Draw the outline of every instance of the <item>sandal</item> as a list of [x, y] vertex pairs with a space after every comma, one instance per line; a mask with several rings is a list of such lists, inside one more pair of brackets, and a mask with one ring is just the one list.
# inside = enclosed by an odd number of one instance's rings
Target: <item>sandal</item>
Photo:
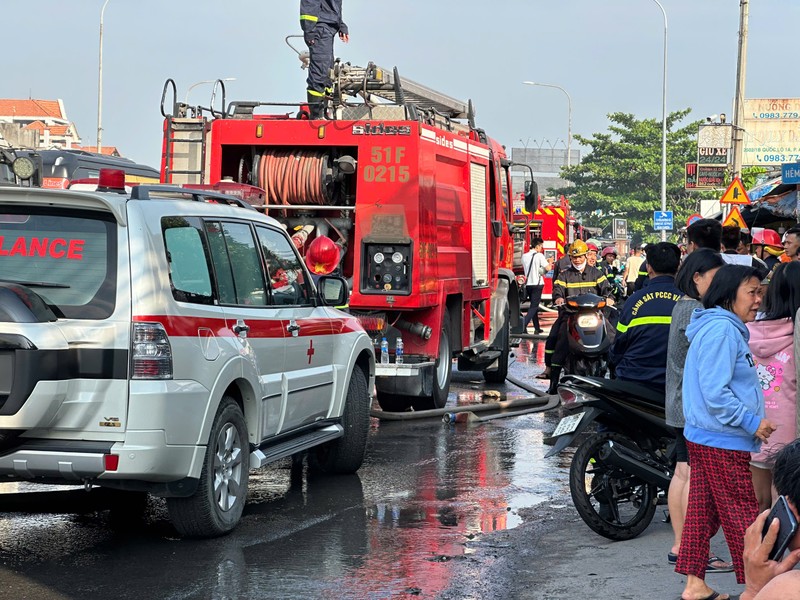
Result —
[[535, 376], [536, 379], [548, 380], [550, 379], [550, 375], [545, 372], [543, 372]]
[[[725, 562], [724, 560], [715, 555], [709, 557], [706, 569], [706, 572], [726, 573], [735, 571], [734, 570], [732, 563]], [[678, 558], [678, 554], [669, 551], [668, 556], [668, 562], [672, 565], [676, 565]], [[718, 567], [715, 563], [722, 563]]]
[[[714, 555], [709, 557], [707, 565], [706, 572], [711, 572], [724, 573], [733, 572], [734, 568], [732, 563], [729, 563], [718, 557]], [[720, 566], [715, 566], [714, 562], [715, 563], [719, 563]]]

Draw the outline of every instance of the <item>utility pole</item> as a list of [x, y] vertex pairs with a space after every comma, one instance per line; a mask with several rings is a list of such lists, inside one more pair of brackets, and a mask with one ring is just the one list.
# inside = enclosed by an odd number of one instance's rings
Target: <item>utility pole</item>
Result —
[[747, 43], [749, 11], [749, 0], [740, 0], [740, 19], [738, 52], [737, 73], [734, 106], [733, 135], [733, 159], [732, 174], [733, 178], [741, 176], [744, 131], [742, 127], [744, 112], [743, 106], [745, 94]]

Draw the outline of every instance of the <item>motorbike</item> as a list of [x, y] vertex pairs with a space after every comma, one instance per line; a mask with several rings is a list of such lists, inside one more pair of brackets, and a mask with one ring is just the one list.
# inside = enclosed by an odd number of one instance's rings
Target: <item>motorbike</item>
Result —
[[569, 348], [563, 369], [564, 374], [586, 375], [603, 377], [608, 369], [607, 354], [614, 339], [615, 331], [612, 319], [608, 318], [604, 309], [608, 309], [614, 315], [617, 311], [612, 307], [608, 307], [604, 298], [592, 293], [588, 293], [567, 298], [561, 309], [567, 312], [568, 317], [566, 323]]
[[569, 487], [574, 504], [582, 520], [595, 532], [609, 539], [620, 541], [634, 538], [648, 527], [653, 518], [657, 505], [666, 504], [666, 495], [676, 464], [676, 432], [665, 420], [664, 394], [645, 386], [631, 382], [594, 377], [570, 375], [564, 378], [557, 389], [561, 404], [570, 414], [564, 417], [546, 442], [554, 444], [545, 457], [555, 456], [569, 446], [595, 422], [598, 426], [576, 449], [570, 465]]

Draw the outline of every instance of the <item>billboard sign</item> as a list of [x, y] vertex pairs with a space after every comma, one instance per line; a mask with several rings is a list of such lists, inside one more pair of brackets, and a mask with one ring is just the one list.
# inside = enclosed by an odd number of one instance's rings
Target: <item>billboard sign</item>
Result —
[[745, 99], [742, 124], [744, 135], [742, 164], [750, 166], [756, 165], [765, 166], [779, 166], [783, 163], [800, 161], [800, 98], [765, 98], [761, 99]]
[[627, 219], [613, 219], [613, 236], [615, 240], [627, 240]]
[[726, 188], [725, 181], [727, 173], [727, 164], [713, 165], [699, 165], [696, 163], [686, 163], [685, 168], [685, 189], [690, 190], [708, 190], [722, 188]]
[[700, 125], [698, 132], [698, 157], [697, 162], [701, 165], [721, 165], [728, 164], [730, 155], [730, 149], [732, 145], [732, 133], [733, 129], [731, 124], [719, 123], [708, 124]]

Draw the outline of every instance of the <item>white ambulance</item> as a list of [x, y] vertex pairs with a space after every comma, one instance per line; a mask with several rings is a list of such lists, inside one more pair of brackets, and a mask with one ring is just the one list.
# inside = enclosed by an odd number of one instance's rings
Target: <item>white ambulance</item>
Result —
[[375, 369], [372, 342], [354, 318], [334, 308], [347, 303], [347, 283], [339, 277], [322, 277], [315, 283], [281, 225], [239, 200], [211, 192], [161, 186], [141, 186], [125, 191], [123, 180], [103, 182], [98, 193], [0, 186], [0, 481], [71, 483], [115, 488], [128, 498], [148, 493], [165, 497], [172, 522], [181, 535], [198, 538], [220, 535], [232, 530], [240, 519], [246, 497], [249, 471], [274, 460], [308, 451], [311, 466], [327, 472], [352, 473], [363, 463]]

